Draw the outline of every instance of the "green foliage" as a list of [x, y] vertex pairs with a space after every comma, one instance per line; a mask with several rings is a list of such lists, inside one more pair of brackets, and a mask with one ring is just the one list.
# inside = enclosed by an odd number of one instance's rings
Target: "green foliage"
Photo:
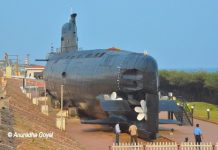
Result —
[[205, 87], [211, 88], [212, 89], [218, 89], [218, 73], [214, 74], [216, 73], [208, 75], [207, 75], [205, 83]]
[[210, 119], [208, 120], [215, 122], [217, 122], [218, 124], [218, 106], [216, 105], [214, 105], [209, 103], [201, 102], [190, 102], [189, 101], [188, 106], [191, 110], [191, 106], [194, 106], [194, 112], [193, 110], [194, 114], [193, 112], [194, 117], [200, 118], [206, 120], [208, 119], [207, 112], [206, 110], [209, 108], [210, 110]]
[[160, 79], [168, 81], [169, 84], [173, 86], [180, 86], [178, 87], [187, 86], [196, 85], [200, 85], [203, 87], [209, 88], [211, 89], [218, 90], [218, 72], [214, 73], [202, 72], [203, 71], [196, 72], [192, 72], [176, 71], [174, 70], [170, 71], [166, 70], [162, 70], [158, 73], [160, 74]]

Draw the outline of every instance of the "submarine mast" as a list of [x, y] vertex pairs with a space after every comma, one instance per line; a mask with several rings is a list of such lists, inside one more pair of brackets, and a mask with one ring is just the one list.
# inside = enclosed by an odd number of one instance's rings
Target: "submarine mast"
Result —
[[71, 14], [71, 17], [68, 23], [65, 23], [62, 27], [61, 45], [61, 53], [72, 51], [78, 51], [78, 41], [77, 34], [76, 21], [76, 17], [77, 15], [78, 14], [75, 13]]

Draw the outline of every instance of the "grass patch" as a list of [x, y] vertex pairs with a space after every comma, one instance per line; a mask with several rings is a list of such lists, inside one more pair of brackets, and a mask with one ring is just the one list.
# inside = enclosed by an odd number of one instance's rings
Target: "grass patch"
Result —
[[188, 104], [187, 102], [188, 106], [190, 109], [191, 111], [191, 106], [194, 106], [194, 112], [193, 110], [194, 114], [193, 112], [194, 117], [199, 118], [206, 120], [208, 120], [208, 116], [207, 111], [208, 107], [210, 110], [210, 117], [209, 121], [215, 122], [218, 123], [218, 107], [217, 105], [209, 104], [211, 103], [201, 102], [188, 102]]

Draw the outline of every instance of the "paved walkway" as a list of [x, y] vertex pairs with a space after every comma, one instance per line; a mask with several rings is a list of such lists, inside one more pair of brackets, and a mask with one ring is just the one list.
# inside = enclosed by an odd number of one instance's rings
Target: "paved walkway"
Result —
[[[114, 135], [112, 127], [107, 126], [95, 125], [85, 124], [81, 124], [79, 119], [71, 119], [67, 120], [67, 125], [66, 130], [67, 134], [72, 137], [82, 145], [85, 150], [105, 150], [109, 149], [109, 146], [113, 144], [115, 137], [115, 133]], [[126, 133], [122, 133], [120, 137], [120, 141], [123, 142], [130, 142], [130, 135]], [[164, 138], [159, 138], [154, 141], [168, 142], [167, 141], [169, 142], [169, 140]], [[138, 139], [139, 142], [145, 144], [146, 144], [146, 141], [141, 139]]]
[[[203, 142], [212, 142], [214, 145], [217, 141], [218, 143], [218, 125], [213, 123], [208, 122], [195, 119], [194, 120], [194, 126], [187, 126], [169, 125], [160, 125], [160, 127], [165, 128], [174, 128], [175, 130], [172, 136], [169, 131], [160, 131], [160, 133], [161, 135], [166, 137], [179, 143], [184, 141], [185, 137], [188, 137], [189, 139], [189, 141], [194, 141], [193, 128], [194, 130], [195, 124], [199, 123], [201, 130], [202, 128], [203, 136]], [[161, 117], [163, 116], [162, 114]]]
[[[79, 119], [69, 119], [67, 123], [67, 127], [66, 130], [70, 135], [72, 137], [77, 141], [83, 146], [85, 150], [107, 150], [112, 143], [113, 143], [114, 136], [112, 132], [110, 131], [113, 130], [109, 127], [103, 127], [99, 125], [95, 125], [81, 124]], [[106, 132], [107, 134], [104, 133]]]

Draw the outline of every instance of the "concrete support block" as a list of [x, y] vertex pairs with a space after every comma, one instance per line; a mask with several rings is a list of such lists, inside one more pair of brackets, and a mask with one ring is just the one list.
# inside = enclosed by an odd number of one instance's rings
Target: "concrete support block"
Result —
[[30, 99], [32, 99], [32, 94], [30, 93], [26, 93], [26, 97]]
[[24, 89], [23, 92], [25, 94], [28, 92]]
[[7, 84], [7, 81], [6, 80], [2, 82], [2, 90], [4, 90]]
[[57, 100], [56, 100], [52, 103], [54, 103], [54, 108], [56, 108], [56, 109], [61, 107], [60, 104], [61, 103]]
[[38, 97], [38, 101], [47, 101], [48, 99], [48, 97]]
[[5, 87], [7, 85], [7, 81], [6, 80], [2, 82], [2, 87]]
[[37, 98], [33, 98], [32, 101], [33, 104], [38, 105], [38, 99]]
[[24, 88], [21, 86], [20, 88], [22, 92], [22, 93], [26, 94], [27, 93], [25, 88]]
[[5, 89], [3, 93], [4, 97], [6, 97], [7, 93], [7, 91]]
[[41, 105], [41, 112], [46, 115], [48, 116], [48, 105]]
[[60, 129], [61, 130], [65, 130], [66, 119], [64, 117], [60, 118], [62, 117], [58, 117], [57, 119], [56, 117], [56, 127]]
[[2, 121], [1, 112], [0, 113], [0, 125], [2, 125]]
[[62, 117], [68, 117], [68, 110], [63, 110], [62, 113], [61, 112], [60, 110], [56, 115], [57, 117], [61, 117], [61, 114], [62, 114]]
[[78, 116], [78, 112], [76, 107], [70, 107], [69, 106], [68, 111], [69, 116], [73, 117], [77, 117]]

